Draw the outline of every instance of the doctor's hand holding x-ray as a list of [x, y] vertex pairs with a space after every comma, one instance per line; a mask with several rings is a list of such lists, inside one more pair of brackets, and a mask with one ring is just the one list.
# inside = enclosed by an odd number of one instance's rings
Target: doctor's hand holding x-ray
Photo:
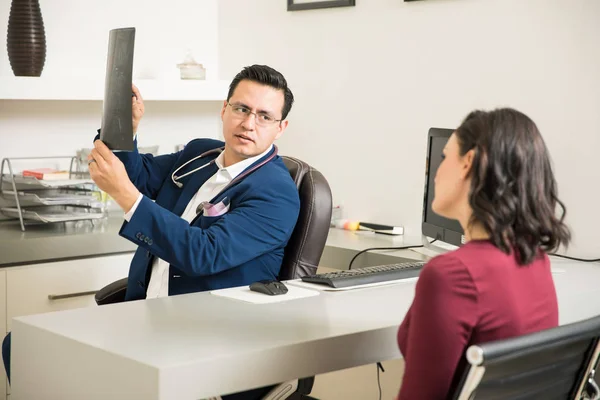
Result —
[[[100, 140], [94, 141], [94, 147], [88, 156], [89, 174], [98, 187], [112, 197], [125, 212], [131, 209], [140, 195], [140, 191], [136, 188], [130, 180], [126, 170], [122, 161], [116, 157], [112, 151]], [[140, 121], [144, 114], [145, 110], [143, 99], [139, 90], [135, 85], [132, 85], [132, 120], [133, 134], [135, 137]]]

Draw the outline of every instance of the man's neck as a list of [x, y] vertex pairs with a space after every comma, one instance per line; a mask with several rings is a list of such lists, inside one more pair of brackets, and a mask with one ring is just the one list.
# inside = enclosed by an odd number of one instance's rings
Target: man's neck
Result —
[[228, 167], [244, 160], [245, 158], [240, 157], [235, 155], [228, 151], [227, 146], [223, 152], [223, 167], [227, 168]]
[[226, 146], [222, 154], [222, 163], [224, 168], [227, 168], [233, 165], [246, 160], [254, 158], [258, 159], [263, 157], [267, 154], [273, 149], [273, 145], [271, 145], [262, 153], [254, 156], [246, 157], [242, 155], [239, 155], [233, 152]]

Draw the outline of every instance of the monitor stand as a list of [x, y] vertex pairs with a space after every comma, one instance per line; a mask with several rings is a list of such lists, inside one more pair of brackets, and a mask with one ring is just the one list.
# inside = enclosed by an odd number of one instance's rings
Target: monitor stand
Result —
[[458, 247], [439, 240], [438, 240], [433, 243], [431, 243], [434, 239], [424, 235], [421, 236], [423, 247], [410, 249], [411, 250], [424, 255], [431, 258], [445, 253], [451, 251], [458, 249]]

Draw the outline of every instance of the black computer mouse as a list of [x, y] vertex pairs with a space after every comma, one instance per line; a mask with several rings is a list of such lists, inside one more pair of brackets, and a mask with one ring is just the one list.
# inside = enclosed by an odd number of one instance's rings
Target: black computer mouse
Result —
[[288, 292], [288, 288], [281, 282], [272, 280], [263, 280], [255, 282], [250, 285], [250, 290], [262, 293], [269, 295], [280, 295], [284, 294]]

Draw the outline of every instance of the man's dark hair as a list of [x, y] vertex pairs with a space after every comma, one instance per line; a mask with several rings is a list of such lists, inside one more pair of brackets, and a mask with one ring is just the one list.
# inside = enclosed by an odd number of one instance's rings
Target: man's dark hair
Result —
[[293, 95], [287, 84], [287, 81], [281, 73], [270, 67], [265, 65], [254, 65], [246, 67], [234, 77], [230, 85], [227, 97], [227, 101], [229, 101], [238, 85], [243, 80], [247, 80], [261, 84], [266, 85], [278, 90], [282, 90], [284, 95], [284, 104], [282, 110], [282, 121], [286, 118], [292, 107], [294, 100]]
[[[475, 150], [472, 168], [470, 172], [472, 180], [469, 197], [469, 202], [473, 211], [472, 222], [479, 221], [490, 235], [493, 244], [506, 253], [515, 251], [519, 264], [528, 264], [538, 257], [540, 249], [547, 251], [556, 250], [561, 244], [567, 246], [570, 240], [570, 232], [564, 221], [566, 210], [564, 204], [558, 199], [557, 188], [547, 148], [535, 123], [524, 114], [509, 107], [488, 112], [482, 111], [475, 111], [469, 114], [456, 131], [461, 156], [471, 149]], [[558, 205], [562, 210], [561, 216], [557, 218], [556, 211]]]

